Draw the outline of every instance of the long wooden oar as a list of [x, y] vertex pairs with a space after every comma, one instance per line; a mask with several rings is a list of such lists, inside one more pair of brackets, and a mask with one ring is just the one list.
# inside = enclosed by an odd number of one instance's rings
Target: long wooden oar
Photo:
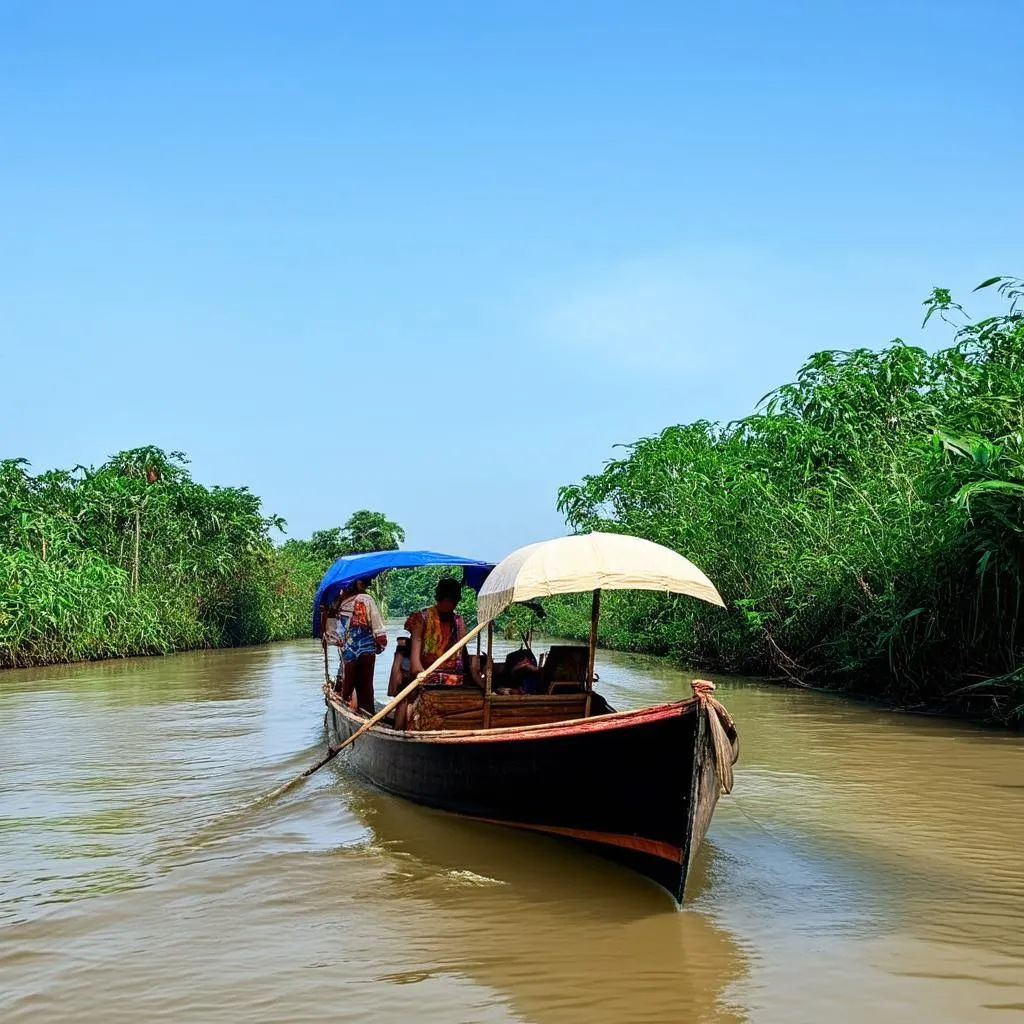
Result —
[[454, 645], [442, 654], [412, 681], [383, 708], [372, 716], [349, 737], [335, 748], [329, 747], [327, 755], [314, 765], [268, 794], [260, 802], [272, 800], [317, 771], [329, 762], [365, 732], [378, 723], [392, 710], [416, 690], [422, 681], [464, 647], [469, 641], [486, 627], [487, 622], [481, 622]]

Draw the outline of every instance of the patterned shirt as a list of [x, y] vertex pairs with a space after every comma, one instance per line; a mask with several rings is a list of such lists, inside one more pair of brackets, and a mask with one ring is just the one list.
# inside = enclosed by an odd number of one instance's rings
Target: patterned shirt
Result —
[[[405, 628], [412, 633], [419, 632], [421, 639], [421, 662], [424, 668], [428, 667], [443, 653], [465, 636], [466, 628], [463, 618], [455, 613], [448, 622], [440, 618], [435, 605], [427, 609], [412, 613], [406, 621]], [[447, 660], [424, 681], [424, 685], [462, 685], [464, 673], [464, 652], [460, 651]]]
[[339, 607], [337, 630], [339, 637], [343, 639], [342, 655], [345, 661], [351, 661], [364, 654], [376, 654], [375, 636], [386, 633], [384, 623], [374, 599], [367, 594], [357, 594], [343, 601]]

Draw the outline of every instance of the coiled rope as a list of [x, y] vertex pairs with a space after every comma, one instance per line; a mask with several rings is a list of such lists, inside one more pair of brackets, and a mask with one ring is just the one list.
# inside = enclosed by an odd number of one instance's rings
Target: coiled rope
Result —
[[707, 711], [711, 730], [716, 772], [722, 793], [728, 794], [732, 791], [734, 780], [733, 766], [737, 760], [739, 751], [738, 735], [733, 718], [722, 704], [713, 695], [716, 688], [714, 683], [708, 680], [695, 679], [690, 683], [694, 696], [704, 707]]

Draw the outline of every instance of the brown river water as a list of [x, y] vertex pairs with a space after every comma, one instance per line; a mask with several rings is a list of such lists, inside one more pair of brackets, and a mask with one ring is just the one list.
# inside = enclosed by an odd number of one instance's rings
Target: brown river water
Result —
[[[807, 1021], [1024, 1021], [1024, 738], [951, 723], [897, 715], [830, 696], [719, 677], [719, 695], [737, 719], [742, 741], [735, 790], [718, 805], [684, 911], [648, 881], [556, 840], [465, 821], [374, 791], [339, 760], [270, 805], [253, 801], [318, 758], [323, 748], [320, 652], [313, 642], [0, 674], [0, 1018], [4, 1023], [52, 1021], [520, 1021], [543, 1022]], [[657, 660], [600, 652], [600, 690], [619, 708], [673, 699], [689, 693], [689, 676]]]

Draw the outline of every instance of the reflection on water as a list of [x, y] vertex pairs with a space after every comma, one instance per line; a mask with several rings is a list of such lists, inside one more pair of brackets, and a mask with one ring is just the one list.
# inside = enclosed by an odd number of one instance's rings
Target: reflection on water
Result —
[[[377, 792], [337, 762], [272, 805], [252, 802], [318, 757], [323, 741], [319, 651], [312, 643], [0, 674], [0, 1013], [5, 1021], [142, 1019], [291, 1021], [317, 1018], [461, 1021], [973, 1021], [1024, 1005], [1023, 742], [1015, 736], [899, 716], [822, 695], [722, 678], [719, 692], [740, 724], [742, 749], [734, 796], [721, 800], [695, 874], [694, 899], [682, 913], [650, 882], [556, 840], [457, 819]], [[674, 698], [688, 692], [688, 676], [657, 660], [604, 653], [599, 661], [603, 692], [619, 708]]]

